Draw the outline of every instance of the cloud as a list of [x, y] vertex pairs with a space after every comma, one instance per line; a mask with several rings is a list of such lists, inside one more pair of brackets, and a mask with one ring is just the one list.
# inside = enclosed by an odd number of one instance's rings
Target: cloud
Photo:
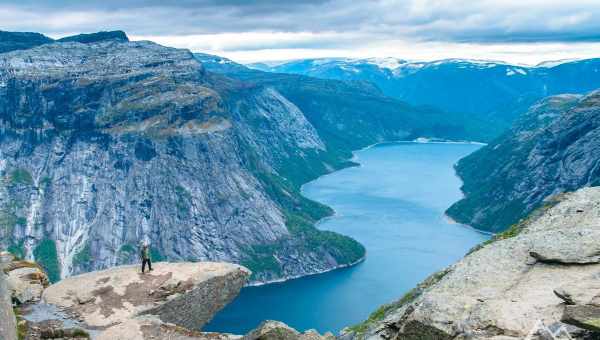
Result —
[[4, 30], [37, 31], [56, 37], [77, 33], [116, 29], [125, 30], [131, 37], [153, 40], [176, 46], [208, 51], [219, 51], [227, 53], [252, 53], [281, 50], [347, 51], [377, 49], [387, 46], [396, 46], [396, 50], [413, 46], [459, 46], [463, 44], [490, 45], [518, 44], [595, 43], [600, 42], [600, 0], [477, 0], [311, 0], [287, 1], [265, 0], [253, 1], [231, 0], [182, 0], [178, 1], [156, 0], [89, 0], [85, 1], [75, 0], [3, 0], [0, 4], [0, 22]]

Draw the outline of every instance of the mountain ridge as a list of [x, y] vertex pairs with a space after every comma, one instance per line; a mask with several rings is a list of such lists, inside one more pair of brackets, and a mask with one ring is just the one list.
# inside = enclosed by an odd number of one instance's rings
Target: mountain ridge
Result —
[[125, 32], [119, 30], [115, 31], [104, 31], [92, 33], [74, 35], [61, 38], [55, 40], [40, 33], [30, 32], [12, 32], [0, 30], [0, 53], [11, 52], [11, 51], [28, 49], [45, 44], [61, 42], [71, 42], [90, 43], [108, 40], [129, 41], [129, 39], [125, 33]]
[[480, 118], [488, 124], [499, 125], [499, 132], [509, 128], [514, 119], [536, 101], [548, 96], [564, 93], [572, 93], [585, 94], [596, 89], [600, 84], [600, 58], [558, 62], [533, 66], [515, 65], [499, 61], [459, 59], [445, 59], [428, 62], [414, 62], [397, 59], [394, 65], [388, 60], [383, 66], [375, 60], [369, 59], [345, 59], [327, 58], [325, 59], [303, 59], [273, 66], [263, 65], [253, 65], [264, 71], [282, 73], [299, 74], [328, 79], [349, 80], [362, 80], [374, 83], [388, 96], [402, 100], [413, 105], [429, 105], [446, 112], [459, 112]]

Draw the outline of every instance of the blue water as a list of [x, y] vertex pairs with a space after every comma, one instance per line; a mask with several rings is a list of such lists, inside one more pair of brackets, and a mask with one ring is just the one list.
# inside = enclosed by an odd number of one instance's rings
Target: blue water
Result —
[[305, 196], [333, 207], [336, 211], [336, 215], [319, 223], [318, 227], [351, 236], [363, 244], [368, 252], [366, 261], [356, 266], [327, 273], [264, 286], [244, 288], [238, 298], [217, 315], [205, 330], [243, 334], [257, 326], [262, 320], [269, 319], [282, 321], [299, 330], [314, 328], [321, 332], [330, 331], [337, 333], [344, 327], [355, 324], [365, 319], [380, 305], [397, 299], [429, 275], [460, 259], [468, 250], [489, 237], [464, 226], [449, 223], [443, 214], [446, 208], [461, 197], [459, 188], [462, 182], [454, 175], [453, 164], [480, 146], [469, 144], [389, 143], [355, 153], [360, 167], [348, 168], [322, 177], [303, 186]]

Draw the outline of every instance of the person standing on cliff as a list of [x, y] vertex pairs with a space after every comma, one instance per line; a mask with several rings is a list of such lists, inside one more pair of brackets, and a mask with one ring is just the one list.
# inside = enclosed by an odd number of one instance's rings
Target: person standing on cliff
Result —
[[150, 271], [154, 270], [152, 268], [150, 256], [149, 247], [147, 243], [144, 243], [141, 248], [141, 252], [140, 254], [142, 261], [142, 273], [144, 273], [146, 264], [148, 264], [149, 270]]

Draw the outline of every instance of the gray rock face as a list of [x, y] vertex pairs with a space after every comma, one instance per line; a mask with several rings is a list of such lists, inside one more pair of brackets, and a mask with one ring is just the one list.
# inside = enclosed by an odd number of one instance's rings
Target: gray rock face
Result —
[[40, 300], [43, 290], [49, 285], [49, 281], [47, 275], [39, 265], [28, 261], [16, 260], [12, 260], [6, 264], [3, 270], [6, 276], [7, 285], [13, 300], [20, 304], [36, 302]]
[[548, 98], [535, 105], [504, 135], [473, 154], [461, 160], [456, 167], [457, 172], [464, 182], [462, 189], [466, 197], [453, 205], [447, 212], [453, 219], [480, 229], [491, 231], [501, 231], [518, 221], [536, 208], [542, 206], [545, 198], [563, 192], [573, 191], [582, 187], [600, 185], [600, 164], [597, 156], [600, 152], [600, 92], [596, 91], [586, 96], [564, 95]]
[[596, 264], [600, 262], [600, 248], [597, 241], [600, 236], [600, 230], [566, 230], [547, 234], [549, 241], [548, 243], [541, 242], [533, 246], [530, 252], [531, 256], [541, 262], [547, 263], [566, 264]]
[[[83, 44], [75, 42], [49, 44], [23, 51], [0, 54], [0, 200], [1, 244], [29, 259], [35, 259], [47, 270], [52, 281], [82, 272], [137, 262], [139, 241], [150, 241], [153, 259], [227, 261], [241, 263], [257, 269], [253, 280], [262, 281], [315, 273], [353, 262], [363, 256], [365, 250], [351, 239], [340, 236], [324, 238], [311, 224], [330, 210], [306, 199], [278, 173], [280, 164], [292, 163], [301, 167], [316, 163], [325, 170], [324, 158], [332, 159], [316, 131], [297, 107], [273, 89], [245, 84], [206, 72], [189, 51], [168, 48], [148, 42], [131, 42], [112, 40]], [[303, 222], [290, 232], [291, 216], [299, 216]]]
[[430, 282], [423, 291], [406, 298], [387, 311], [384, 318], [379, 321], [368, 324], [360, 334], [354, 333], [355, 337], [394, 339], [493, 339], [510, 338], [521, 339], [533, 333], [540, 334], [550, 329], [566, 329], [574, 335], [586, 333], [565, 323], [592, 330], [593, 317], [598, 317], [593, 308], [600, 295], [598, 288], [600, 266], [595, 258], [599, 245], [592, 242], [590, 237], [595, 238], [600, 228], [600, 188], [585, 188], [573, 193], [565, 194], [557, 205], [521, 224], [519, 233], [515, 236], [493, 242], [471, 253]]
[[0, 254], [0, 338], [7, 340], [17, 340], [16, 328], [17, 329], [15, 316], [13, 312], [11, 297], [11, 294], [7, 286], [6, 277], [3, 270], [7, 260], [4, 254]]

